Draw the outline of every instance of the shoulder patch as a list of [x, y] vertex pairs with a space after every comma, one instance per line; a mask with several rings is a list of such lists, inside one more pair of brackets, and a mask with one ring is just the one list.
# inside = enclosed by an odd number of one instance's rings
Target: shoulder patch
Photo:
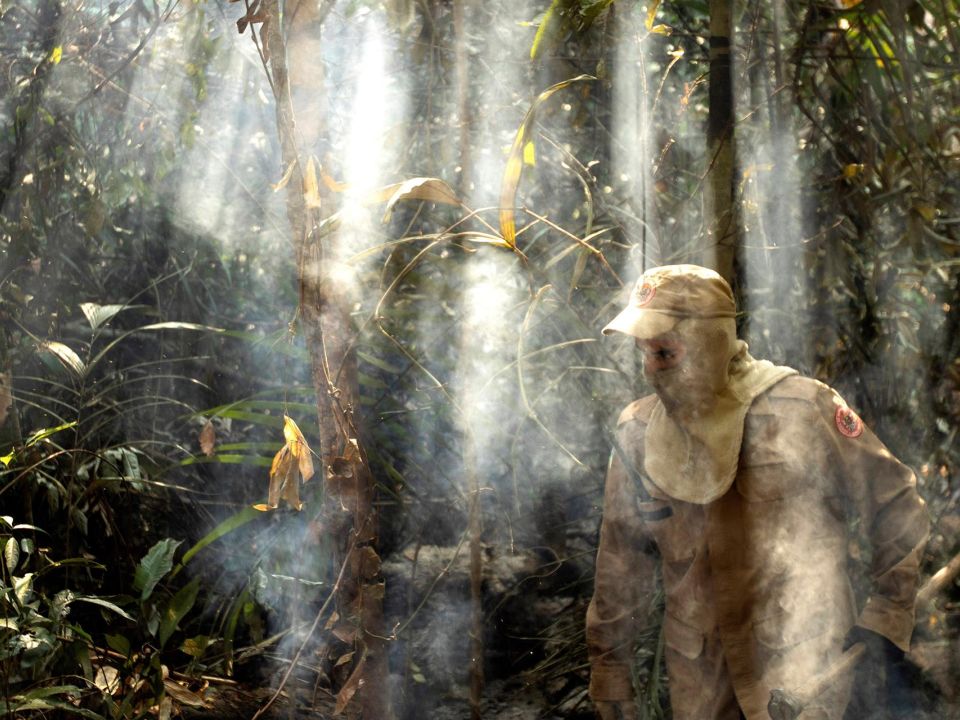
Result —
[[618, 427], [632, 420], [637, 419], [642, 422], [646, 423], [656, 403], [657, 399], [656, 395], [648, 395], [633, 402], [622, 411], [617, 422]]
[[838, 431], [845, 436], [851, 438], [856, 438], [863, 434], [863, 422], [855, 412], [847, 406], [842, 404], [837, 406], [835, 414], [835, 421]]

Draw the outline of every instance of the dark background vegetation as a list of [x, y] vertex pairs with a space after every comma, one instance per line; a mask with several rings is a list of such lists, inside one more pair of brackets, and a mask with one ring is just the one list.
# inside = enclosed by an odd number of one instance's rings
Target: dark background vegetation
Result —
[[[304, 508], [260, 511], [287, 413], [315, 446], [316, 406], [297, 284], [299, 251], [291, 238], [274, 94], [264, 68], [262, 6], [202, 1], [4, 0], [0, 5], [0, 436], [0, 545], [0, 714], [80, 714], [88, 717], [251, 716], [282, 687], [271, 713], [330, 715], [359, 660], [328, 599], [340, 568], [324, 506], [326, 467], [300, 490]], [[467, 527], [477, 481], [483, 540], [484, 716], [589, 718], [582, 618], [588, 600], [610, 426], [621, 407], [644, 391], [630, 344], [598, 335], [638, 273], [654, 264], [698, 260], [710, 241], [701, 199], [712, 162], [706, 139], [710, 12], [707, 2], [392, 0], [286, 0], [283, 29], [300, 150], [326, 207], [343, 210], [338, 227], [323, 238], [346, 286], [359, 370], [358, 428], [375, 484], [391, 677], [382, 680], [400, 717], [467, 717], [470, 613]], [[923, 569], [927, 579], [960, 551], [957, 429], [960, 424], [960, 13], [953, 0], [745, 0], [733, 4], [738, 292], [752, 354], [791, 365], [836, 387], [916, 475], [935, 525]], [[919, 613], [911, 682], [918, 708], [934, 717], [957, 716], [959, 589], [951, 582]], [[533, 100], [552, 83], [590, 74], [540, 103], [518, 193], [516, 249], [504, 246], [497, 212], [509, 148]], [[375, 188], [415, 177], [440, 178], [459, 195], [460, 206], [400, 198], [387, 218]], [[668, 713], [657, 666], [657, 620], [640, 642], [638, 684], [646, 717]]]

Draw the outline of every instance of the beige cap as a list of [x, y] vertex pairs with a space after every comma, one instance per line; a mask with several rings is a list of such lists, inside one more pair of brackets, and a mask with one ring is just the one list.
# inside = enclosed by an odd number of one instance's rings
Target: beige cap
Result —
[[632, 292], [627, 307], [602, 329], [603, 334], [620, 332], [642, 339], [649, 339], [668, 332], [683, 318], [733, 318], [737, 315], [731, 287], [716, 271], [694, 265], [684, 264], [657, 267], [646, 271], [638, 280]]

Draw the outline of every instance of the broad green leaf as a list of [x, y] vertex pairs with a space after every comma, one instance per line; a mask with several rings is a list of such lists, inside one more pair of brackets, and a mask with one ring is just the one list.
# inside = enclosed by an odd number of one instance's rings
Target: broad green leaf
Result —
[[582, 75], [557, 83], [540, 93], [528, 110], [518, 130], [508, 156], [501, 183], [499, 220], [501, 234], [504, 242], [511, 248], [516, 248], [516, 231], [514, 205], [523, 167], [524, 147], [531, 141], [538, 108], [556, 92], [576, 82], [596, 79], [588, 75]]
[[179, 566], [185, 566], [196, 554], [209, 545], [224, 536], [249, 522], [260, 515], [254, 508], [246, 507], [235, 514], [223, 521], [187, 551], [183, 556]]
[[125, 657], [129, 657], [131, 648], [131, 644], [128, 638], [120, 634], [109, 634], [105, 636], [108, 647]]
[[62, 365], [80, 377], [84, 374], [86, 367], [77, 353], [68, 346], [63, 343], [55, 341], [45, 341], [40, 343], [39, 349], [53, 354], [62, 364]]
[[19, 545], [16, 539], [11, 536], [7, 541], [4, 548], [4, 559], [8, 573], [12, 574], [15, 571], [19, 561], [20, 551]]
[[14, 595], [21, 606], [27, 602], [32, 591], [34, 573], [28, 573], [21, 577], [13, 577], [13, 583]]
[[99, 305], [95, 303], [89, 302], [80, 304], [80, 308], [94, 331], [112, 319], [115, 315], [130, 306], [122, 305]]
[[160, 625], [158, 639], [162, 647], [177, 628], [180, 621], [193, 606], [200, 588], [200, 578], [196, 577], [176, 593], [164, 611]]
[[100, 606], [109, 610], [119, 615], [125, 619], [135, 622], [135, 618], [114, 603], [99, 597], [93, 596], [75, 596], [71, 602], [83, 602]]
[[136, 569], [134, 579], [134, 588], [141, 592], [140, 600], [145, 600], [150, 597], [156, 585], [173, 567], [173, 557], [177, 548], [182, 542], [167, 538], [156, 543], [141, 560]]

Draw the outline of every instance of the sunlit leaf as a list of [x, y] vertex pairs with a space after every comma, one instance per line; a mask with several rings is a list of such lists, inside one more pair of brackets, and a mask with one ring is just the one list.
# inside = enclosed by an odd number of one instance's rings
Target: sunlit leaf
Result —
[[447, 183], [440, 179], [427, 177], [418, 177], [384, 188], [381, 192], [391, 191], [386, 206], [383, 222], [388, 221], [396, 204], [403, 200], [418, 200], [453, 205], [461, 204], [454, 191]]
[[523, 152], [523, 157], [524, 165], [531, 166], [535, 166], [536, 162], [535, 155], [535, 143], [531, 140], [524, 145]]
[[201, 451], [207, 457], [213, 456], [215, 452], [216, 436], [216, 431], [212, 420], [208, 419], [204, 425], [200, 433], [198, 438]]
[[118, 313], [128, 307], [124, 305], [99, 305], [95, 303], [89, 302], [80, 304], [80, 308], [87, 319], [92, 329], [96, 330], [111, 319]]
[[311, 456], [312, 452], [302, 433], [296, 423], [288, 416], [284, 414], [284, 436], [291, 453], [297, 459], [299, 469], [303, 482], [309, 481], [314, 475], [314, 468]]
[[73, 372], [78, 376], [83, 374], [85, 370], [85, 366], [79, 355], [68, 346], [62, 343], [55, 341], [45, 341], [40, 343], [40, 350], [49, 352], [55, 356], [65, 367]]
[[61, 62], [62, 58], [63, 49], [61, 45], [56, 45], [51, 51], [48, 58], [51, 64], [56, 65]]
[[303, 174], [303, 188], [304, 200], [307, 208], [312, 209], [317, 209], [321, 207], [321, 200], [317, 176], [316, 164], [312, 155], [308, 160], [306, 167]]
[[669, 35], [672, 33], [672, 29], [668, 26], [663, 24], [658, 24], [648, 29], [651, 33], [663, 35]]
[[7, 541], [5, 545], [3, 554], [6, 567], [8, 572], [12, 574], [15, 571], [19, 561], [20, 551], [19, 545], [15, 538], [11, 537]]
[[547, 34], [548, 30], [551, 30], [552, 26], [555, 22], [555, 14], [561, 0], [553, 0], [550, 7], [545, 13], [540, 23], [532, 44], [530, 50], [530, 58], [535, 60], [539, 52], [543, 41]]
[[648, 9], [645, 21], [645, 27], [648, 31], [652, 31], [659, 6], [661, 0], [653, 0]]
[[518, 130], [508, 155], [505, 169], [501, 183], [499, 220], [501, 235], [508, 246], [515, 247], [516, 241], [516, 231], [514, 205], [523, 166], [523, 155], [525, 146], [531, 139], [537, 111], [541, 104], [558, 91], [578, 81], [596, 79], [588, 75], [581, 75], [558, 83], [541, 92], [528, 110]]
[[135, 622], [135, 618], [114, 603], [99, 597], [93, 596], [75, 596], [70, 602], [82, 602], [96, 605], [105, 608], [127, 620]]

